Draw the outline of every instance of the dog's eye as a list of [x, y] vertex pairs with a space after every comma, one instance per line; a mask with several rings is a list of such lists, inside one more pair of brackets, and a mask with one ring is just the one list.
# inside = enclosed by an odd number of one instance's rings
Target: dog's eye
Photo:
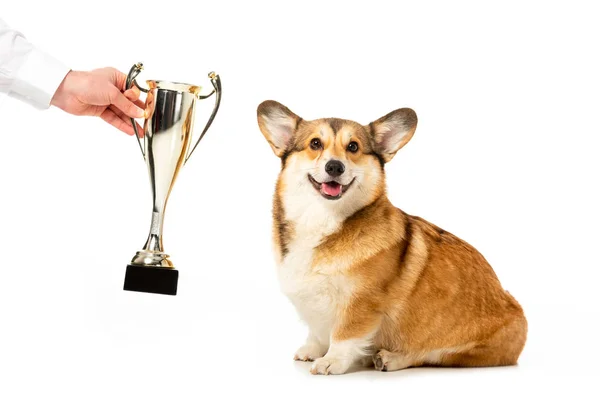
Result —
[[317, 150], [321, 149], [322, 145], [321, 140], [317, 138], [315, 138], [311, 140], [310, 145], [311, 149], [316, 150]]
[[349, 151], [352, 153], [356, 153], [358, 150], [358, 143], [353, 141], [348, 144], [347, 149]]

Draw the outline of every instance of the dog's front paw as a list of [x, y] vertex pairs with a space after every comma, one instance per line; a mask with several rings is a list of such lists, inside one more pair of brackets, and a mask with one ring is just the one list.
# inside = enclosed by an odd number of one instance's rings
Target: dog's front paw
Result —
[[324, 349], [320, 344], [316, 343], [307, 343], [301, 347], [297, 350], [294, 356], [294, 360], [299, 361], [313, 361], [319, 358], [324, 356], [327, 350], [326, 348]]
[[348, 360], [337, 358], [332, 358], [327, 356], [315, 360], [311, 368], [310, 372], [314, 375], [334, 375], [343, 374], [347, 371], [351, 364]]

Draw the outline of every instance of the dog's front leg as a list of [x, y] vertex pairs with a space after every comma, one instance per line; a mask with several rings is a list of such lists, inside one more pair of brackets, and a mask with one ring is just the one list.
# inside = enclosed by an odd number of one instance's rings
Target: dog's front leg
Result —
[[296, 352], [294, 356], [294, 360], [301, 361], [313, 361], [325, 355], [328, 349], [328, 345], [321, 342], [314, 333], [310, 331], [305, 344], [299, 348]]
[[342, 318], [335, 326], [331, 335], [330, 345], [328, 350], [324, 357], [315, 360], [310, 371], [313, 374], [327, 375], [332, 374], [343, 374], [355, 363], [371, 353], [371, 349], [372, 339], [379, 323], [379, 317], [373, 314], [369, 304], [362, 304], [358, 303], [346, 308], [346, 312], [342, 313]]

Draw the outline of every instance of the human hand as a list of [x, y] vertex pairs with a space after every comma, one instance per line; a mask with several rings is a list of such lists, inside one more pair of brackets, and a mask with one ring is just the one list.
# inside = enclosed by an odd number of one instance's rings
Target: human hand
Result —
[[[65, 77], [52, 98], [51, 104], [70, 114], [82, 116], [99, 116], [105, 121], [127, 134], [133, 135], [134, 133], [130, 118], [140, 118], [144, 116], [144, 103], [139, 99], [140, 91], [136, 86], [122, 93], [127, 79], [125, 74], [113, 68], [103, 68], [90, 71], [70, 71]], [[140, 135], [144, 135], [142, 129], [136, 122]]]

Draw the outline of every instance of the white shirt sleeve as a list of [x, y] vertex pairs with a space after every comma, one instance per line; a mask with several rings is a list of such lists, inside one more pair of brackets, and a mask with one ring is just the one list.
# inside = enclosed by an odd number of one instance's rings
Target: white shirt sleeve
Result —
[[3, 93], [25, 102], [39, 109], [47, 109], [55, 92], [70, 69], [57, 59], [37, 48], [26, 39], [23, 34], [9, 27], [4, 21], [0, 18], [0, 97]]

